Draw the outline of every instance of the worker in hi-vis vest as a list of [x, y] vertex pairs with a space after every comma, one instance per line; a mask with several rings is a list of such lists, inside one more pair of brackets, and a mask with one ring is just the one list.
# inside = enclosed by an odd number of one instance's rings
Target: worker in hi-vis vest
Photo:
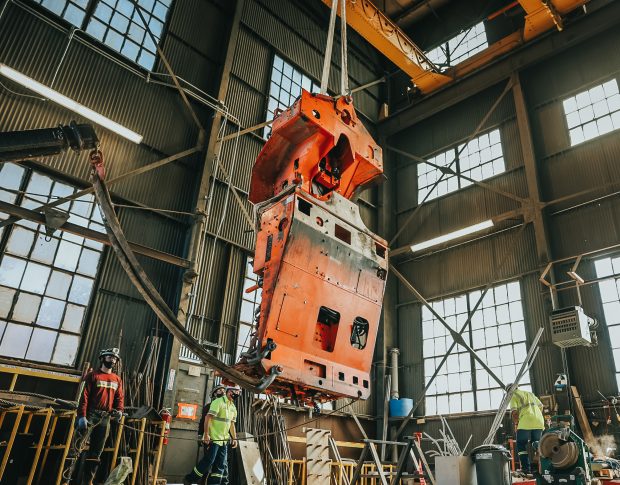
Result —
[[540, 441], [544, 427], [543, 406], [540, 400], [531, 392], [517, 388], [514, 392], [513, 396], [510, 402], [510, 407], [513, 421], [517, 426], [517, 449], [521, 470], [526, 473], [535, 472], [530, 467], [529, 457], [527, 447], [529, 442], [535, 442]]
[[241, 390], [238, 385], [231, 385], [226, 388], [225, 394], [211, 402], [204, 425], [203, 443], [208, 445], [206, 452], [203, 457], [190, 473], [184, 477], [183, 484], [188, 485], [198, 483], [210, 471], [206, 479], [206, 485], [225, 485], [229, 484], [228, 477], [227, 451], [229, 443], [232, 448], [237, 448], [237, 439], [235, 425], [237, 414], [235, 402], [240, 396]]

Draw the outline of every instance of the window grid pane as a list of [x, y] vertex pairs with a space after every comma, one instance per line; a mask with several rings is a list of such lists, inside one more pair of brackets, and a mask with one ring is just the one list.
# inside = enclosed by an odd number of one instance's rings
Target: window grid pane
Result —
[[[505, 165], [502, 148], [500, 130], [496, 129], [477, 138], [472, 140], [466, 145], [459, 145], [459, 165], [462, 175], [475, 180], [480, 181], [494, 176], [505, 171]], [[461, 188], [472, 184], [472, 182], [461, 179]]]
[[86, 13], [86, 8], [89, 0], [34, 0], [39, 4], [67, 21], [71, 24], [77, 27], [81, 27]]
[[[25, 173], [25, 169], [17, 165], [10, 163], [0, 164], [0, 200], [9, 203], [14, 204], [17, 198], [17, 192], [21, 185]], [[0, 222], [8, 217], [8, 215], [4, 213], [0, 213]], [[5, 229], [6, 228], [0, 228], [0, 239]]]
[[568, 98], [563, 101], [563, 105], [572, 147], [620, 128], [620, 97], [617, 80], [614, 79]]
[[460, 33], [448, 41], [426, 52], [426, 56], [436, 65], [446, 68], [457, 64], [485, 49], [488, 45], [484, 24], [482, 22], [473, 26], [469, 29]]
[[147, 29], [131, 0], [95, 0], [93, 13], [86, 19], [86, 10], [90, 0], [35, 0], [41, 5], [78, 28], [86, 25], [85, 29], [88, 34], [148, 70], [153, 70], [157, 54], [156, 45], [160, 42], [170, 9], [172, 0], [139, 0], [142, 16], [155, 40], [147, 33]]
[[620, 384], [620, 256], [603, 258], [595, 261], [595, 265], [596, 273], [598, 278], [607, 278], [598, 284], [600, 294], [604, 312], [603, 312], [606, 325], [609, 331], [610, 339], [615, 366], [616, 380]]
[[[435, 183], [441, 178], [442, 174], [440, 169], [428, 164], [418, 164], [418, 203], [422, 203], [427, 196], [427, 200], [431, 200], [459, 189], [459, 181], [457, 175], [445, 175], [435, 187]], [[438, 154], [433, 157], [428, 158], [428, 161], [440, 167], [448, 167], [455, 172], [457, 172], [457, 164], [454, 160], [456, 155], [455, 149], [452, 149]]]
[[[427, 201], [434, 199], [468, 186], [474, 183], [457, 176], [459, 174], [477, 181], [483, 180], [505, 172], [505, 164], [502, 147], [500, 129], [495, 129], [476, 138], [467, 143], [438, 154], [426, 159], [436, 167], [422, 163], [418, 165], [418, 204], [422, 203], [428, 194]], [[452, 175], [444, 175], [440, 182], [433, 188], [434, 184], [442, 177], [441, 169], [437, 167], [449, 167], [456, 174]], [[458, 154], [458, 161], [454, 161]]]
[[[0, 256], [0, 355], [40, 362], [64, 365], [73, 365], [78, 347], [85, 310], [90, 300], [102, 251], [104, 245], [57, 230], [51, 238], [46, 236], [44, 227], [28, 221], [20, 221], [10, 227], [6, 246]], [[27, 184], [21, 205], [28, 208], [34, 208], [56, 199], [74, 193], [74, 187], [33, 171]], [[91, 194], [58, 207], [70, 212], [69, 222], [89, 227], [100, 232], [104, 232], [103, 226], [97, 222], [100, 216], [94, 206], [94, 199]], [[24, 176], [25, 170], [5, 162], [0, 172], [0, 198], [10, 193]]]
[[[269, 93], [266, 121], [271, 121], [274, 117], [274, 112], [278, 109], [286, 110], [301, 94], [302, 88], [310, 92], [318, 92], [320, 87], [309, 77], [276, 54], [274, 58]], [[266, 126], [263, 133], [263, 138], [268, 139], [271, 134], [272, 126]]]
[[[497, 286], [489, 290], [478, 309], [472, 317], [470, 327], [465, 334], [478, 354], [500, 379], [506, 383], [514, 381], [517, 373], [527, 354], [526, 336], [523, 315], [520, 286], [517, 281]], [[462, 347], [458, 346], [449, 356], [426, 394], [426, 415], [490, 410], [496, 408], [503, 396], [503, 391], [481, 366], [476, 362], [472, 373], [472, 357]], [[425, 384], [427, 384], [453, 341], [448, 332], [427, 308], [422, 307], [423, 353]], [[432, 302], [433, 309], [446, 320], [450, 327], [458, 331], [462, 327], [481, 294], [479, 290], [468, 294]], [[520, 384], [525, 389], [530, 389], [529, 375], [525, 375]], [[476, 384], [474, 389], [474, 376]]]

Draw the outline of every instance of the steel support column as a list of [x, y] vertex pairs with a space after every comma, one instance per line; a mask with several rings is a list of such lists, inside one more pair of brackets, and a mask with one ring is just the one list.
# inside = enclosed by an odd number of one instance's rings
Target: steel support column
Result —
[[[204, 213], [207, 207], [207, 200], [212, 176], [211, 165], [205, 162], [215, 157], [218, 140], [218, 134], [222, 121], [221, 113], [217, 112], [212, 123], [207, 148], [207, 152], [197, 197], [197, 211]], [[217, 98], [221, 100], [226, 98], [236, 45], [239, 33], [241, 18], [245, 1], [237, 0], [225, 57]], [[183, 281], [177, 318], [185, 325], [191, 302], [190, 293], [196, 275], [189, 273]], [[192, 228], [189, 246], [189, 254], [188, 259], [194, 263], [200, 246], [203, 227], [207, 222], [203, 218], [199, 218]], [[177, 339], [173, 339], [168, 368], [178, 370], [181, 344]], [[164, 407], [173, 407], [176, 394], [176, 386], [168, 384], [164, 396]]]
[[[397, 314], [398, 292], [398, 285], [395, 277], [388, 273], [383, 303], [381, 327], [377, 337], [374, 360], [380, 362], [374, 369], [375, 374], [373, 380], [376, 415], [378, 419], [376, 428], [377, 436], [381, 436], [387, 423], [381, 409], [384, 404], [385, 380], [387, 369], [388, 353], [389, 349], [397, 346], [398, 336], [398, 318]], [[386, 178], [378, 188], [379, 196], [378, 225], [378, 233], [387, 240], [391, 239], [395, 232], [395, 207], [396, 185], [394, 160], [393, 154], [384, 151], [384, 174]], [[386, 146], [386, 139], [380, 139], [380, 146]]]
[[541, 195], [536, 163], [536, 159], [534, 145], [532, 138], [529, 116], [525, 99], [520, 80], [520, 74], [517, 72], [512, 75], [513, 94], [516, 112], [517, 122], [525, 172], [530, 204], [529, 216], [533, 224], [539, 265], [546, 264], [549, 260], [549, 246], [546, 227], [543, 214], [544, 203], [541, 202]]

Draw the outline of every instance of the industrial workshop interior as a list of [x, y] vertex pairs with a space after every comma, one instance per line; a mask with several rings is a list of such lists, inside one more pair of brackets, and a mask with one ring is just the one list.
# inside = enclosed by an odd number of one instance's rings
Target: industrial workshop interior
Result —
[[0, 485], [564, 485], [620, 485], [620, 0], [0, 0]]

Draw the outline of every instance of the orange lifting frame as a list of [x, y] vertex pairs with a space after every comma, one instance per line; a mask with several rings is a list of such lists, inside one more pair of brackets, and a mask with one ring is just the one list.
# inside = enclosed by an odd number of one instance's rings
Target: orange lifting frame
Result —
[[259, 221], [254, 262], [254, 270], [262, 287], [262, 299], [255, 333], [249, 349], [235, 367], [249, 374], [265, 375], [274, 365], [281, 373], [268, 391], [306, 403], [327, 401], [343, 397], [366, 398], [370, 395], [370, 373], [387, 272], [387, 243], [368, 230], [360, 218], [357, 205], [351, 201], [361, 189], [378, 180], [383, 174], [382, 151], [358, 119], [349, 97], [335, 98], [303, 91], [292, 107], [276, 116], [270, 138], [257, 158], [253, 169], [249, 199], [258, 205]]

